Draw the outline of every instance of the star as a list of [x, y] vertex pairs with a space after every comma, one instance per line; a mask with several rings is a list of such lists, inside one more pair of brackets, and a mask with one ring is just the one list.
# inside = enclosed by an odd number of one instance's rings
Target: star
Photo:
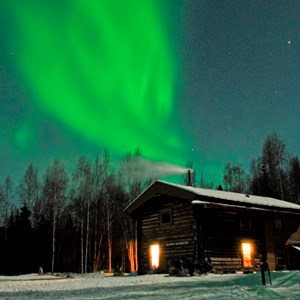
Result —
[[291, 42], [292, 41], [288, 40], [288, 44], [291, 44]]

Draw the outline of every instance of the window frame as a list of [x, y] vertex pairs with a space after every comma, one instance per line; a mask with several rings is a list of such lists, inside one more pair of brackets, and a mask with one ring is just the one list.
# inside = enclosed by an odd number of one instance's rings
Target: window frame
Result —
[[[166, 208], [168, 209], [163, 209], [159, 211], [159, 215], [160, 225], [163, 226], [169, 226], [173, 225], [173, 221], [172, 210], [171, 208]], [[169, 221], [167, 222], [164, 221], [164, 216], [165, 216], [168, 215], [168, 217]]]
[[275, 217], [274, 220], [274, 224], [273, 222], [274, 226], [274, 229], [277, 230], [282, 230], [283, 228], [282, 222], [282, 218], [280, 217]]

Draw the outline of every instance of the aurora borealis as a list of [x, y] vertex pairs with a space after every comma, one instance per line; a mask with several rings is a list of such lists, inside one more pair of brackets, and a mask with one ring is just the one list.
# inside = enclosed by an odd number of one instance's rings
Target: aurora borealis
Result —
[[[125, 153], [141, 145], [144, 155], [154, 158], [162, 158], [180, 146], [180, 140], [175, 131], [168, 121], [174, 105], [175, 61], [163, 30], [163, 24], [155, 10], [155, 5], [148, 1], [68, 1], [58, 9], [47, 1], [35, 2], [14, 2], [10, 4], [12, 13], [16, 13], [18, 30], [23, 33], [14, 41], [16, 66], [26, 80], [36, 102], [40, 107], [79, 134], [103, 147], [109, 147], [113, 152]], [[162, 140], [159, 154], [157, 145]]]
[[269, 5], [267, 1], [256, 1], [243, 5], [236, 1], [225, 1], [221, 3], [210, 1], [115, 0], [111, 1], [81, 0], [45, 1], [14, 1], [2, 0], [0, 6], [1, 44], [0, 77], [0, 133], [3, 138], [0, 142], [1, 176], [18, 174], [31, 162], [45, 167], [51, 159], [58, 158], [68, 162], [84, 154], [94, 157], [107, 148], [118, 159], [128, 152], [133, 151], [139, 147], [146, 158], [184, 165], [192, 161], [199, 173], [204, 170], [208, 177], [215, 181], [219, 179], [224, 165], [227, 161], [237, 161], [246, 165], [258, 153], [266, 135], [273, 131], [278, 131], [293, 152], [299, 153], [299, 102], [300, 92], [296, 78], [300, 76], [299, 58], [300, 26], [297, 18], [300, 4], [291, 0], [288, 5]]

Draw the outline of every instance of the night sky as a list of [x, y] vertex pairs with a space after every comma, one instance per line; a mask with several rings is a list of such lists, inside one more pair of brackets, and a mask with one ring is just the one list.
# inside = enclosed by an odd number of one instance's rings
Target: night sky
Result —
[[22, 174], [31, 161], [42, 171], [55, 159], [62, 159], [68, 168], [75, 165], [78, 158], [84, 154], [92, 160], [105, 149], [109, 150], [113, 160], [118, 161], [127, 153], [139, 147], [146, 158], [182, 165], [192, 162], [198, 173], [203, 172], [208, 181], [221, 182], [224, 165], [229, 161], [241, 163], [247, 171], [251, 159], [257, 156], [267, 135], [277, 131], [291, 154], [300, 155], [300, 147], [300, 1], [236, 1], [164, 0], [64, 1], [19, 1], [1, 0], [0, 7], [0, 180], [10, 174], [14, 179]]

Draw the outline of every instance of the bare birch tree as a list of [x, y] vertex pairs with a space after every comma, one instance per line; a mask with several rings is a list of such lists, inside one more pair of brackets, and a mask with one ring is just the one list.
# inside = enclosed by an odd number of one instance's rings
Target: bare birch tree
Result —
[[240, 164], [236, 163], [227, 163], [225, 166], [223, 174], [223, 178], [224, 190], [232, 192], [243, 193], [247, 192], [246, 179], [246, 175], [244, 170]]
[[103, 194], [105, 208], [106, 216], [106, 221], [107, 243], [107, 270], [110, 274], [112, 271], [112, 238], [111, 221], [112, 217], [111, 212], [111, 200], [112, 200], [110, 196], [110, 163], [109, 152], [105, 151], [103, 156], [102, 165], [102, 169], [103, 175], [104, 177], [102, 190]]
[[264, 143], [261, 156], [252, 161], [251, 168], [251, 172], [250, 185], [251, 193], [272, 197], [284, 200], [288, 200], [288, 195], [289, 193], [287, 189], [288, 184], [288, 156], [285, 149], [286, 147], [283, 141], [280, 139], [278, 134], [274, 133], [267, 137]]
[[55, 260], [56, 246], [56, 230], [57, 222], [61, 212], [66, 196], [67, 183], [68, 179], [67, 174], [62, 163], [58, 161], [54, 161], [53, 165], [46, 170], [44, 181], [43, 192], [43, 197], [47, 207], [48, 207], [52, 228], [52, 247], [51, 268], [51, 272], [54, 273]]
[[88, 258], [90, 239], [90, 209], [92, 193], [92, 185], [91, 168], [90, 164], [85, 157], [81, 157], [78, 161], [78, 163], [74, 173], [73, 174], [72, 182], [73, 184], [72, 188], [73, 192], [73, 197], [77, 204], [77, 209], [78, 217], [80, 221], [80, 242], [81, 272], [85, 274], [88, 270]]
[[92, 200], [93, 210], [92, 208], [93, 215], [92, 213], [93, 220], [92, 224], [93, 228], [92, 227], [93, 233], [93, 256], [92, 271], [95, 272], [99, 270], [101, 263], [101, 252], [103, 239], [105, 228], [105, 223], [103, 222], [104, 218], [103, 201], [102, 188], [103, 184], [103, 180], [102, 165], [99, 160], [98, 155], [93, 166], [92, 175]]
[[2, 185], [0, 185], [0, 215], [1, 219], [0, 220], [2, 224], [5, 228], [7, 228], [7, 224], [8, 222], [9, 216], [13, 207], [13, 183], [11, 177], [6, 177]]

